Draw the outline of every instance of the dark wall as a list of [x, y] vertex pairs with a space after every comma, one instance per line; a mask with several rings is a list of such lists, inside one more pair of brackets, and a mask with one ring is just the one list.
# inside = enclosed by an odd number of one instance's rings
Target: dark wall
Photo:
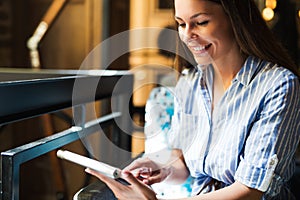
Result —
[[[112, 36], [116, 34], [120, 33], [129, 29], [130, 1], [131, 0], [112, 0], [114, 1], [110, 1], [110, 11], [111, 9], [110, 16], [110, 21], [111, 23], [109, 24], [110, 28], [109, 32], [109, 36]], [[124, 70], [129, 69], [129, 53], [125, 53], [127, 54], [121, 56], [117, 59], [110, 65], [109, 69], [120, 69]], [[129, 50], [129, 38], [127, 38], [128, 42], [124, 43], [126, 44]], [[113, 55], [114, 51], [113, 47], [110, 51], [110, 54]]]
[[299, 21], [299, 17], [297, 15], [297, 8], [296, 3], [295, 1], [287, 0], [279, 0], [277, 1], [278, 3], [276, 9], [274, 10], [276, 14], [276, 21], [272, 29], [276, 36], [280, 39], [283, 44], [287, 49], [294, 60], [300, 65], [299, 54], [298, 39], [297, 20]]
[[[79, 68], [87, 53], [86, 52], [87, 37], [89, 37], [86, 22], [87, 11], [84, 7], [85, 0], [69, 0], [68, 2], [44, 36], [39, 45], [40, 56], [42, 68], [58, 68], [75, 69]], [[30, 67], [29, 56], [29, 52], [26, 46], [27, 41], [33, 33], [49, 7], [53, 1], [51, 0], [0, 0], [0, 66], [11, 67]], [[109, 23], [106, 37], [108, 37], [129, 29], [129, 5], [130, 0], [115, 0], [109, 1], [107, 21]], [[128, 55], [124, 55], [115, 61], [110, 67], [112, 69], [128, 69]], [[99, 23], [99, 28], [102, 26]], [[114, 52], [109, 52], [109, 54]]]

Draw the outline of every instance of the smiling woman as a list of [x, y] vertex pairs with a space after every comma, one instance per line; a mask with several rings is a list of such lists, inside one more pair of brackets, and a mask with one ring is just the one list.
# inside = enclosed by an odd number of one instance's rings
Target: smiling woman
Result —
[[[125, 186], [92, 170], [86, 171], [96, 176], [108, 185], [119, 199], [157, 199], [156, 194], [147, 186], [160, 182], [177, 184], [185, 181], [189, 176], [193, 177], [192, 192], [193, 199], [294, 199], [293, 195], [290, 191], [289, 181], [293, 173], [295, 152], [299, 142], [300, 134], [298, 123], [300, 119], [299, 111], [300, 101], [299, 73], [295, 65], [279, 42], [275, 40], [274, 36], [267, 26], [253, 0], [174, 0], [175, 10], [175, 18], [178, 24], [178, 32], [182, 43], [193, 56], [196, 63], [188, 68], [183, 70], [174, 91], [174, 113], [167, 140], [172, 152], [164, 158], [163, 164], [152, 159], [147, 155], [143, 158], [136, 160], [122, 170], [123, 176], [131, 185]], [[189, 60], [182, 55], [176, 55], [179, 64], [181, 59]]]

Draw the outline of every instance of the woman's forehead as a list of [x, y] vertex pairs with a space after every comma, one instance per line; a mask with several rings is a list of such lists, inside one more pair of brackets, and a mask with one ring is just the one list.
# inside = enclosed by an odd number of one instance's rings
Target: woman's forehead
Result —
[[190, 18], [196, 15], [201, 14], [211, 15], [216, 14], [219, 12], [223, 12], [223, 10], [221, 6], [220, 5], [208, 0], [174, 0], [175, 4], [175, 18]]

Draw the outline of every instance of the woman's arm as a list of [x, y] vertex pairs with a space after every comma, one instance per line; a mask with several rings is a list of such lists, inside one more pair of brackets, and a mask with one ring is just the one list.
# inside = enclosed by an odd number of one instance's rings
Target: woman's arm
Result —
[[189, 172], [185, 163], [182, 151], [178, 149], [173, 149], [172, 152], [172, 157], [178, 159], [173, 163], [171, 163], [171, 170], [170, 175], [167, 179], [166, 181], [169, 181], [175, 183], [183, 183], [188, 178], [189, 174]]
[[168, 183], [175, 184], [179, 184], [185, 182], [189, 175], [189, 172], [185, 163], [183, 156], [182, 151], [178, 149], [173, 149], [172, 151], [172, 155], [168, 165], [163, 169], [166, 170], [167, 175], [165, 180], [164, 181]]
[[212, 192], [206, 194], [202, 194], [190, 198], [186, 198], [186, 199], [193, 200], [221, 200], [219, 199], [226, 200], [259, 200], [262, 198], [263, 192], [248, 187], [236, 181], [236, 182], [229, 186]]
[[[181, 150], [172, 150], [172, 158], [167, 166], [157, 169], [158, 165], [154, 165], [154, 163], [149, 161], [149, 159], [140, 159], [134, 162], [127, 167], [122, 171], [122, 176], [125, 180], [131, 184], [130, 186], [123, 185], [120, 183], [99, 173], [89, 169], [85, 171], [97, 177], [105, 183], [110, 187], [116, 196], [120, 199], [149, 199], [154, 200], [156, 199], [156, 195], [153, 190], [147, 186], [164, 180], [170, 183], [182, 183], [190, 175], [186, 167], [182, 154]], [[229, 186], [206, 194], [201, 194], [197, 196], [181, 199], [184, 200], [221, 200], [219, 199], [226, 200], [248, 200], [258, 200], [262, 198], [263, 192], [248, 187], [236, 181], [236, 182]], [[135, 174], [135, 178], [130, 171], [135, 171], [140, 168], [144, 170], [146, 166], [154, 169], [151, 175], [147, 176], [147, 175], [141, 173], [139, 174]], [[141, 176], [139, 175], [143, 175], [145, 178], [141, 181], [136, 178]]]
[[[118, 199], [124, 200], [128, 199], [129, 200], [133, 199], [148, 200], [153, 200], [157, 199], [155, 194], [153, 190], [143, 183], [137, 179], [129, 172], [123, 172], [122, 177], [131, 185], [127, 186], [120, 183], [95, 171], [86, 168], [86, 172], [91, 174], [97, 177], [107, 185], [113, 192]], [[206, 194], [201, 194], [197, 196], [180, 199], [183, 200], [221, 200], [219, 199], [226, 200], [258, 200], [262, 198], [263, 193], [257, 190], [248, 187], [238, 182], [236, 182], [229, 186], [216, 191], [211, 192]]]

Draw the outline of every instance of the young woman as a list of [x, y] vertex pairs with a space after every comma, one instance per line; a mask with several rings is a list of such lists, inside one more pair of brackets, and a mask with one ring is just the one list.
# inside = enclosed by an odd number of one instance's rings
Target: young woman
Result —
[[123, 178], [132, 185], [126, 186], [89, 169], [85, 171], [96, 176], [107, 184], [115, 194], [118, 199], [156, 199], [156, 194], [147, 186], [161, 181], [178, 182], [183, 181], [190, 175], [194, 178], [192, 199], [292, 199], [293, 196], [289, 190], [288, 182], [293, 173], [295, 164], [293, 158], [300, 136], [299, 124], [300, 118], [299, 110], [300, 104], [299, 73], [296, 67], [282, 47], [275, 39], [263, 20], [253, 0], [175, 0], [175, 18], [178, 24], [178, 31], [181, 39], [193, 55], [197, 65], [190, 68], [180, 77], [175, 90], [175, 109], [169, 141], [173, 148], [172, 154], [179, 159], [174, 159], [167, 165], [161, 165], [147, 158], [137, 159], [123, 170]]

